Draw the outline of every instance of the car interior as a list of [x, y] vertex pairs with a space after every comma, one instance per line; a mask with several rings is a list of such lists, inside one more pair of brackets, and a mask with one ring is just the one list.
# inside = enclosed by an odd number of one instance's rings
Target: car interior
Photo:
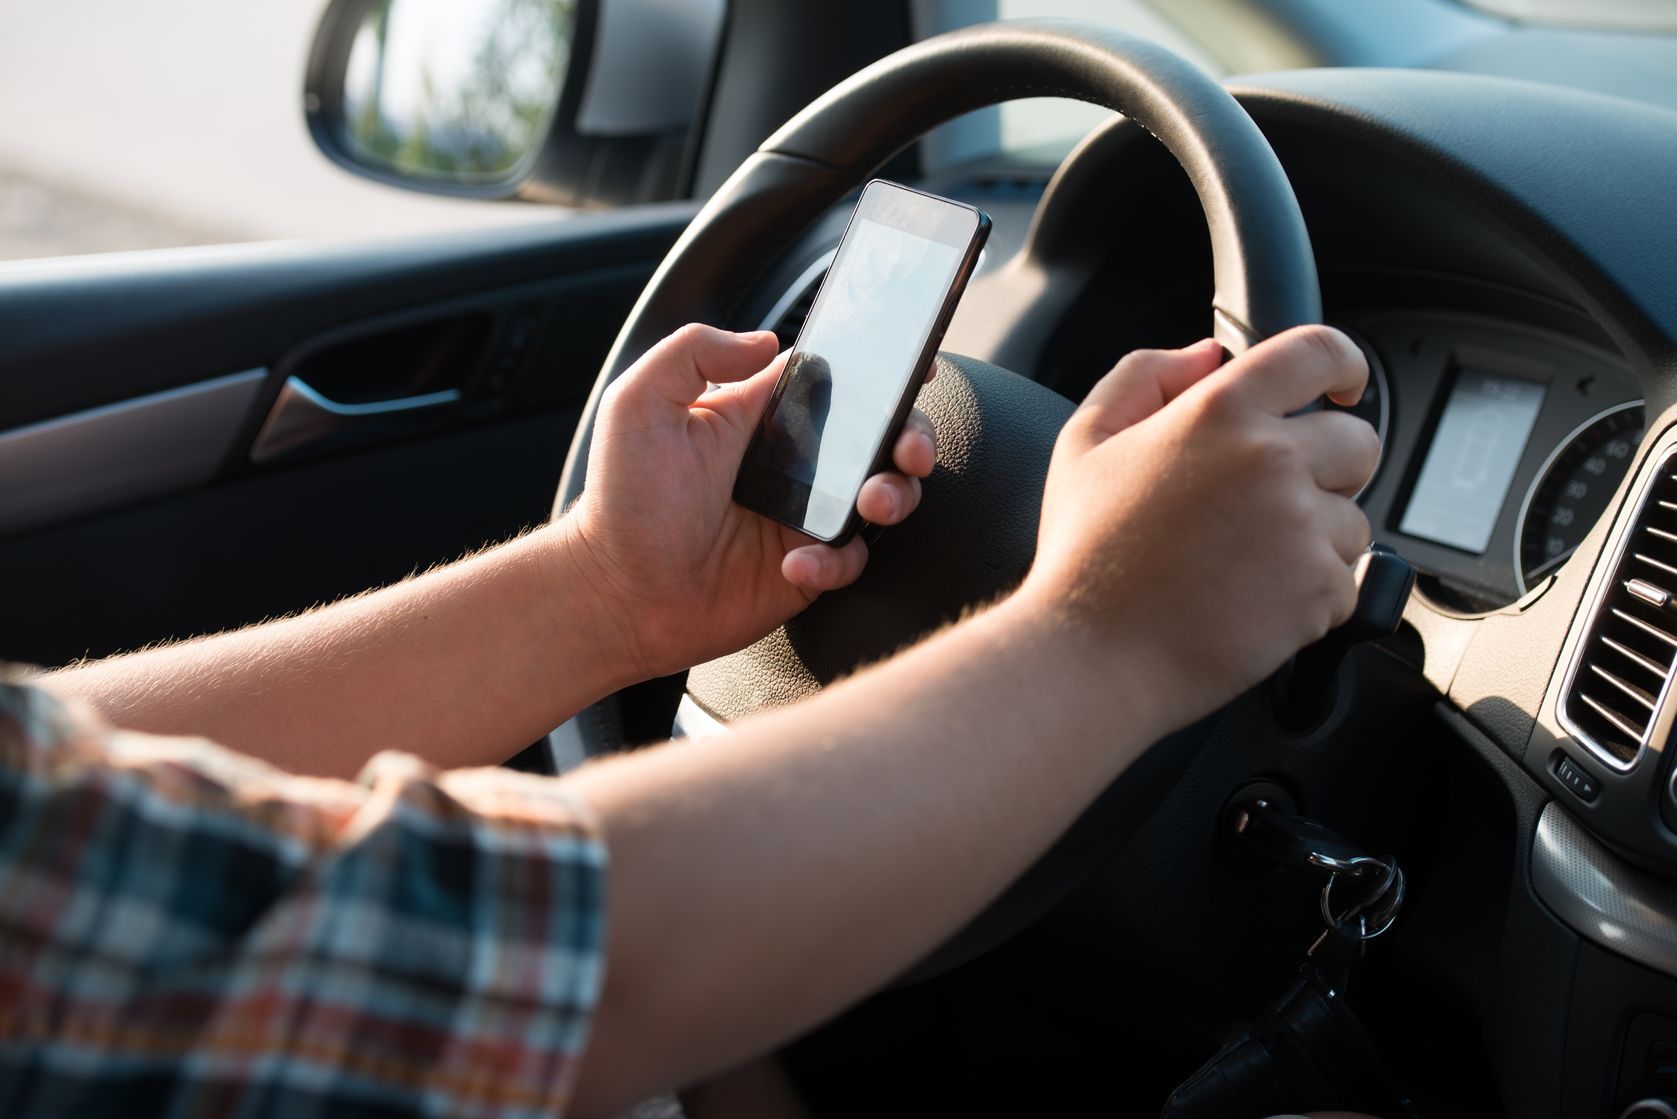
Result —
[[[383, 0], [334, 0], [323, 17], [297, 103], [326, 159], [398, 187], [553, 210], [544, 221], [417, 237], [186, 248], [0, 265], [0, 613], [0, 660], [50, 666], [252, 623], [393, 581], [542, 523], [581, 492], [592, 413], [604, 388], [655, 339], [687, 321], [797, 336], [861, 185], [878, 175], [981, 207], [995, 227], [922, 399], [944, 451], [919, 515], [874, 542], [867, 574], [747, 651], [611, 697], [511, 762], [542, 773], [671, 736], [711, 735], [753, 712], [793, 701], [1007, 590], [1028, 568], [1049, 447], [1072, 405], [1127, 351], [1218, 337], [1232, 353], [1301, 321], [1337, 325], [1365, 352], [1372, 376], [1356, 412], [1382, 435], [1381, 465], [1359, 497], [1378, 541], [1416, 576], [1364, 589], [1391, 617], [1337, 633], [1282, 675], [1155, 747], [1103, 794], [1029, 873], [903, 979], [773, 1056], [812, 1115], [1157, 1114], [1173, 1090], [1288, 986], [1323, 926], [1328, 874], [1280, 850], [1313, 838], [1402, 868], [1403, 904], [1366, 944], [1344, 995], [1418, 1116], [1677, 1118], [1677, 754], [1669, 753], [1677, 645], [1677, 30], [1524, 20], [1443, 0], [1183, 0], [1084, 5], [1079, 21], [1040, 21], [1033, 5], [869, 0], [843, 5], [695, 4], [679, 17], [652, 0], [576, 0], [568, 69], [545, 109], [543, 141], [510, 171], [428, 180], [361, 146], [348, 131], [357, 36]], [[992, 105], [1051, 95], [1109, 109], [1085, 135], [1011, 143]], [[1067, 102], [1029, 102], [1051, 123]], [[1161, 19], [1181, 41], [1151, 41]]]

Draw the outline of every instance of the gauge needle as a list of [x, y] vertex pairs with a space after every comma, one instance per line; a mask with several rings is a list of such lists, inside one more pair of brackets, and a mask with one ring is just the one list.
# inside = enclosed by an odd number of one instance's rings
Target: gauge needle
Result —
[[1535, 568], [1524, 573], [1524, 578], [1528, 590], [1538, 581], [1567, 560], [1576, 549], [1570, 549], [1560, 555], [1550, 558]]

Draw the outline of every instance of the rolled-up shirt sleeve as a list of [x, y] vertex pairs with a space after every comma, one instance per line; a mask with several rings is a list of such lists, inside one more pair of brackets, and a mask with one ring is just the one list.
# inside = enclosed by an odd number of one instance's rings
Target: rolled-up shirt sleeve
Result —
[[119, 733], [80, 718], [37, 689], [0, 680], [0, 1115], [179, 1115], [552, 1116], [565, 1112], [603, 980], [606, 856], [592, 820], [549, 779], [497, 769], [439, 773], [410, 755], [380, 753], [354, 782], [297, 777], [203, 741]]

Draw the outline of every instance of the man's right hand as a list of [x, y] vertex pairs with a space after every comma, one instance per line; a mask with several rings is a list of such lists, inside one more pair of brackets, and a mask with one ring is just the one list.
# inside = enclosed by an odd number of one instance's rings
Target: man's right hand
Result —
[[1324, 395], [1347, 404], [1361, 396], [1369, 370], [1361, 352], [1344, 334], [1324, 326], [1305, 326], [1278, 335], [1226, 364], [1212, 339], [1179, 351], [1134, 351], [1097, 385], [1060, 434], [1048, 476], [1036, 561], [1020, 596], [1100, 643], [1124, 650], [1127, 669], [1144, 671], [1146, 694], [1158, 698], [1162, 733], [1216, 709], [1278, 668], [1286, 658], [1348, 617], [1356, 597], [1349, 565], [1371, 540], [1367, 519], [1352, 499], [1376, 467], [1379, 439], [1368, 424], [1340, 411], [1292, 414]]

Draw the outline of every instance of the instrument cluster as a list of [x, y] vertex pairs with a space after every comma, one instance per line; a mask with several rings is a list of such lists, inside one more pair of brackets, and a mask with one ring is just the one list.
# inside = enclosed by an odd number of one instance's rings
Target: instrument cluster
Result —
[[1423, 590], [1438, 606], [1466, 613], [1497, 609], [1533, 591], [1561, 567], [1608, 508], [1643, 436], [1644, 417], [1639, 385], [1616, 356], [1571, 337], [1512, 322], [1441, 312], [1368, 311], [1336, 323], [1362, 345], [1372, 365], [1369, 389], [1353, 409], [1379, 429], [1385, 448], [1380, 466], [1361, 498], [1377, 539], [1398, 548], [1424, 575]]

